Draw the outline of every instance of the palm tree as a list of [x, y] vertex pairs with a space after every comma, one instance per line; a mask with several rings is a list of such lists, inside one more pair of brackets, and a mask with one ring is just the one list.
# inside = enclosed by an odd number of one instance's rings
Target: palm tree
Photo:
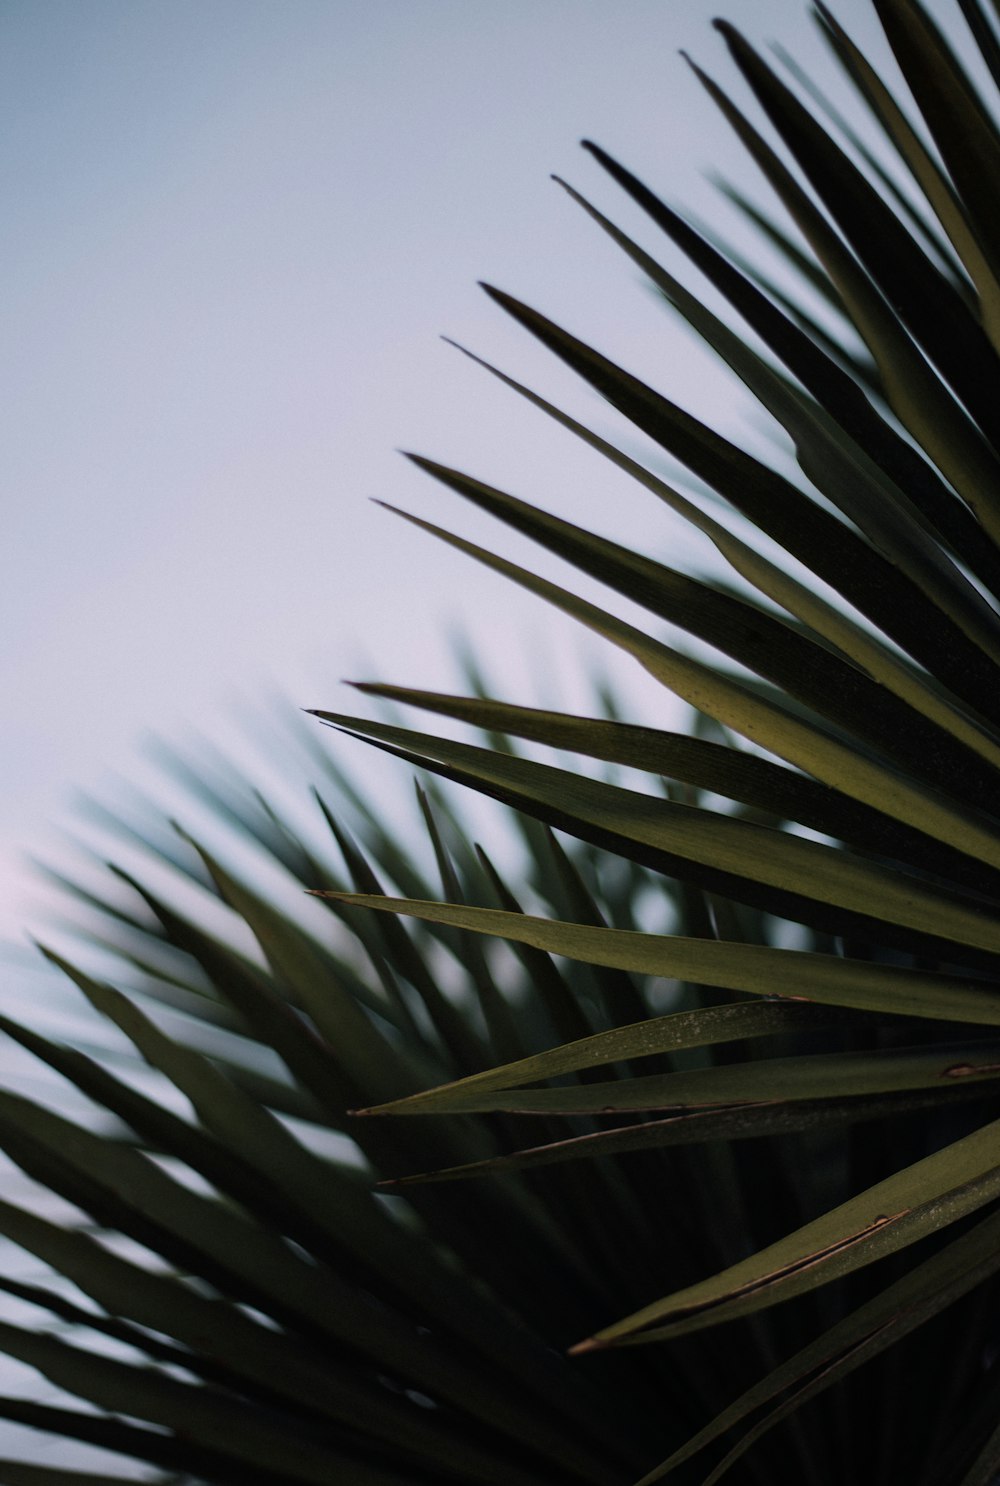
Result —
[[[73, 1327], [69, 1336], [5, 1325], [0, 1345], [102, 1412], [0, 1402], [0, 1411], [204, 1481], [405, 1483], [845, 1482], [987, 1486], [1000, 1472], [998, 1394], [1000, 991], [1000, 553], [998, 129], [978, 84], [917, 0], [874, 0], [920, 119], [915, 123], [824, 5], [815, 14], [824, 39], [911, 182], [902, 186], [835, 116], [827, 129], [731, 25], [718, 27], [781, 147], [777, 150], [700, 69], [793, 227], [735, 196], [805, 281], [789, 295], [684, 219], [595, 143], [586, 150], [724, 298], [754, 335], [737, 332], [570, 186], [565, 188], [742, 380], [793, 443], [798, 470], [783, 472], [736, 446], [537, 311], [492, 287], [489, 295], [694, 477], [691, 495], [493, 367], [487, 368], [710, 537], [728, 576], [695, 579], [447, 466], [416, 460], [452, 490], [691, 638], [684, 649], [418, 517], [407, 518], [579, 620], [697, 709], [691, 737], [627, 723], [612, 705], [587, 718], [500, 702], [474, 684], [465, 698], [368, 683], [364, 693], [469, 724], [487, 736], [471, 744], [387, 720], [321, 711], [321, 719], [441, 778], [471, 787], [518, 811], [526, 862], [511, 882], [475, 850], [442, 793], [420, 797], [441, 888], [358, 799], [360, 846], [344, 833], [345, 786], [326, 813], [348, 871], [251, 794], [217, 789], [214, 803], [254, 848], [235, 863], [193, 843], [156, 846], [195, 908], [135, 877], [139, 909], [114, 902], [132, 994], [64, 966], [99, 1014], [117, 1024], [156, 1073], [153, 1089], [8, 1020], [2, 1026], [125, 1126], [96, 1135], [13, 1093], [0, 1097], [0, 1144], [25, 1171], [87, 1216], [69, 1231], [20, 1206], [0, 1204], [0, 1229], [86, 1295], [87, 1307], [50, 1284], [16, 1292]], [[320, 897], [288, 909], [251, 882], [261, 851]], [[986, 84], [1000, 83], [996, 15], [960, 0]], [[6, 1464], [0, 1482], [61, 1480]], [[108, 1232], [142, 1245], [141, 1259], [108, 1247]], [[225, 928], [202, 919], [207, 898], [227, 907]], [[589, 762], [556, 764], [539, 746]]]

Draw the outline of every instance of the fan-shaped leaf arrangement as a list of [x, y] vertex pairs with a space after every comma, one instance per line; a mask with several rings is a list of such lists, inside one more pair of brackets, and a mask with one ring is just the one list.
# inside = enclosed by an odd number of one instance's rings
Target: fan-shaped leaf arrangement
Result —
[[[329, 712], [319, 716], [400, 756], [498, 798], [556, 828], [697, 889], [754, 908], [763, 943], [736, 943], [720, 918], [713, 938], [652, 935], [465, 906], [354, 896], [350, 902], [497, 937], [584, 963], [712, 987], [712, 1012], [684, 1011], [627, 1027], [367, 1111], [392, 1116], [488, 1111], [597, 1117], [601, 1130], [431, 1175], [448, 1180], [660, 1145], [818, 1133], [838, 1127], [840, 1142], [883, 1145], [869, 1185], [856, 1164], [841, 1199], [749, 1255], [597, 1328], [576, 1352], [669, 1340], [759, 1312], [919, 1246], [831, 1297], [839, 1319], [647, 1478], [660, 1479], [736, 1423], [753, 1422], [725, 1465], [773, 1423], [984, 1281], [994, 1268], [1000, 1125], [993, 1122], [1000, 1009], [1000, 619], [1000, 359], [1000, 245], [992, 196], [1000, 178], [1000, 138], [989, 106], [928, 13], [911, 0], [878, 0], [876, 8], [917, 110], [911, 119], [825, 6], [816, 15], [826, 41], [919, 192], [919, 204], [856, 161], [854, 142], [828, 133], [766, 60], [728, 23], [717, 27], [779, 142], [776, 150], [709, 77], [698, 71], [806, 243], [810, 279], [840, 319], [844, 344], [772, 293], [594, 143], [587, 151], [739, 314], [752, 337], [735, 330], [572, 188], [570, 194], [723, 359], [791, 438], [800, 470], [791, 478], [742, 450], [540, 312], [491, 287], [494, 301], [727, 504], [732, 516], [707, 511], [507, 377], [503, 377], [710, 536], [735, 575], [728, 585], [696, 580], [439, 463], [416, 461], [461, 496], [700, 643], [692, 654], [448, 532], [427, 528], [596, 631], [728, 733], [728, 744], [391, 686], [362, 689], [474, 724], [649, 772], [652, 787], [637, 791], [485, 748]], [[803, 1009], [840, 1011], [803, 1054], [772, 1041], [743, 1056], [743, 1039], [768, 1036], [769, 1017]], [[950, 1449], [971, 1483], [1000, 1471], [1000, 1441], [980, 1417]], [[672, 1060], [661, 1071], [567, 1086], [549, 1079], [659, 1053]], [[998, 70], [993, 22], [973, 0], [963, 8], [987, 74]], [[732, 801], [715, 809], [657, 789], [658, 776]], [[993, 1318], [973, 1342], [986, 1392]], [[957, 1091], [978, 1096], [975, 1119], [952, 1120]], [[917, 1159], [906, 1129], [915, 1110], [928, 1143]], [[774, 559], [775, 546], [814, 576], [813, 584]], [[793, 949], [783, 925], [805, 926]]]
[[[1000, 82], [997, 15], [961, 0], [976, 79], [916, 0], [875, 0], [911, 98], [897, 100], [824, 5], [816, 13], [824, 39], [886, 141], [881, 164], [839, 120], [828, 129], [731, 25], [718, 28], [777, 145], [698, 71], [778, 199], [784, 226], [734, 192], [803, 279], [801, 293], [781, 291], [684, 219], [594, 143], [587, 152], [733, 308], [735, 329], [569, 186], [570, 194], [730, 367], [793, 442], [798, 471], [771, 468], [509, 293], [488, 294], [632, 424], [618, 449], [500, 371], [495, 374], [711, 539], [729, 573], [693, 578], [440, 463], [416, 460], [432, 477], [567, 562], [564, 587], [413, 516], [409, 519], [578, 620], [698, 710], [694, 737], [595, 718], [378, 684], [361, 690], [485, 731], [474, 743], [332, 711], [317, 716], [385, 752], [514, 807], [529, 854], [516, 888], [474, 851], [439, 796], [423, 804], [440, 890], [373, 813], [356, 847], [329, 811], [349, 875], [258, 801], [220, 786], [208, 803], [320, 902], [280, 910], [242, 866], [157, 845], [188, 894], [228, 906], [225, 932], [140, 879], [141, 910], [117, 907], [116, 951], [132, 968], [129, 996], [69, 968], [88, 1000], [123, 1032], [152, 1070], [149, 1086], [7, 1020], [3, 1027], [119, 1119], [124, 1134], [95, 1134], [20, 1095], [0, 1096], [0, 1145], [24, 1170], [87, 1216], [75, 1229], [0, 1203], [0, 1231], [85, 1294], [83, 1305], [55, 1282], [6, 1287], [71, 1330], [3, 1325], [0, 1346], [99, 1412], [0, 1399], [0, 1413], [200, 1480], [265, 1486], [343, 1480], [358, 1486], [565, 1486], [659, 1480], [987, 1486], [1000, 1472], [1000, 1105], [1000, 215], [1000, 134], [978, 80]], [[656, 470], [663, 449], [718, 500], [675, 491]], [[0, 1462], [0, 1482], [64, 1482], [70, 1475]], [[574, 592], [574, 573], [611, 590], [607, 610]], [[590, 761], [544, 762], [514, 738]], [[648, 627], [617, 617], [617, 597], [647, 611]], [[679, 649], [659, 637], [663, 620], [692, 637]], [[634, 453], [635, 429], [650, 442], [648, 467]]]

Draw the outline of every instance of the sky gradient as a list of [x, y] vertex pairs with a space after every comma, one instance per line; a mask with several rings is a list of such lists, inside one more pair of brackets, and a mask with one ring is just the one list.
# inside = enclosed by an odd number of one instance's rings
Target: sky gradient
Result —
[[[691, 557], [693, 540], [652, 501], [437, 338], [452, 335], [610, 435], [638, 444], [617, 417], [490, 303], [475, 284], [484, 277], [525, 299], [737, 437], [746, 437], [759, 415], [639, 282], [635, 271], [548, 177], [559, 171], [659, 253], [658, 239], [577, 144], [588, 133], [669, 197], [739, 237], [740, 223], [703, 178], [713, 166], [766, 199], [723, 121], [678, 54], [682, 47], [744, 97], [704, 0], [283, 0], [6, 0], [0, 6], [0, 171], [7, 203], [0, 350], [8, 396], [1, 414], [7, 536], [0, 604], [5, 780], [0, 836], [0, 933], [16, 936], [31, 908], [23, 852], [57, 857], [76, 788], [113, 794], [117, 775], [139, 775], [145, 734], [238, 736], [240, 710], [280, 689], [290, 705], [349, 706], [338, 678], [365, 675], [422, 685], [454, 685], [453, 637], [461, 628], [518, 700], [532, 700], [581, 670], [571, 625], [370, 503], [386, 499], [523, 557], [528, 551], [400, 459], [398, 447], [424, 452], [607, 532], [631, 534], [659, 555]], [[725, 13], [759, 42], [777, 35], [806, 63], [824, 55], [804, 10], [786, 3], [734, 0]], [[875, 42], [868, 6], [853, 0], [838, 11], [866, 46]]]

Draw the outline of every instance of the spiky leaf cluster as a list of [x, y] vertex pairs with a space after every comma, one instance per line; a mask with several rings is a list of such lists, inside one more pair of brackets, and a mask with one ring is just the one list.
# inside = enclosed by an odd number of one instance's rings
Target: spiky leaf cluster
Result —
[[[21, 1094], [0, 1097], [0, 1148], [84, 1216], [74, 1228], [12, 1203], [0, 1204], [0, 1230], [83, 1293], [84, 1305], [53, 1283], [20, 1295], [72, 1331], [4, 1325], [0, 1345], [98, 1412], [0, 1399], [0, 1412], [202, 1481], [262, 1486], [343, 1479], [365, 1486], [736, 1481], [987, 1486], [1000, 1469], [996, 1366], [1000, 1199], [1000, 621], [1000, 246], [996, 212], [1000, 140], [991, 106], [917, 0], [875, 0], [913, 101], [899, 102], [824, 5], [816, 11], [823, 37], [916, 190], [902, 190], [836, 121], [830, 131], [731, 25], [719, 28], [775, 143], [699, 72], [778, 198], [785, 226], [748, 207], [828, 306], [823, 317], [720, 248], [593, 143], [587, 151], [734, 309], [729, 323], [572, 188], [570, 193], [754, 394], [795, 446], [794, 475], [745, 451], [537, 311], [492, 288], [491, 297], [715, 497], [675, 490], [649, 461], [596, 435], [506, 374], [496, 374], [711, 539], [730, 574], [696, 578], [438, 462], [417, 461], [452, 490], [567, 562], [565, 587], [436, 527], [435, 534], [573, 617], [698, 710], [693, 737], [597, 717], [375, 684], [366, 691], [486, 730], [474, 743], [333, 711], [321, 718], [432, 774], [475, 788], [520, 812], [529, 857], [517, 883], [477, 856], [441, 801], [424, 803], [438, 881], [369, 813], [359, 849], [328, 810], [349, 871], [260, 803], [215, 801], [292, 880], [323, 896], [294, 912], [276, 905], [247, 869], [201, 847], [165, 848], [169, 868], [226, 911], [226, 930], [137, 875], [138, 908], [116, 908], [122, 990], [66, 965], [89, 1002], [123, 1032], [159, 1080], [152, 1090], [7, 1018], [2, 1026], [122, 1123], [96, 1134]], [[960, 4], [991, 89], [1000, 81], [994, 16], [968, 0]], [[0, 1481], [72, 1480], [10, 1462]], [[579, 597], [576, 574], [606, 585], [610, 608]], [[648, 626], [618, 618], [615, 594], [646, 610]], [[691, 637], [681, 646], [660, 637], [664, 620]]]

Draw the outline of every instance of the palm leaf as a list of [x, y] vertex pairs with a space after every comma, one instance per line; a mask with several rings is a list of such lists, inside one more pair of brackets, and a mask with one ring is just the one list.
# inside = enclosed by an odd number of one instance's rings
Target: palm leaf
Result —
[[[395, 755], [506, 802], [579, 839], [833, 941], [824, 951], [630, 933], [475, 906], [355, 896], [368, 907], [466, 927], [564, 957], [773, 998], [776, 993], [863, 1011], [875, 1019], [851, 1051], [829, 1027], [806, 1056], [718, 1057], [711, 1012], [685, 1012], [582, 1041], [374, 1109], [397, 1115], [480, 1111], [599, 1116], [660, 1110], [663, 1119], [576, 1134], [435, 1173], [446, 1177], [514, 1170], [692, 1140], [758, 1137], [935, 1109], [951, 1131], [957, 1081], [995, 1067], [989, 1041], [999, 949], [962, 916], [995, 917], [998, 735], [1000, 468], [995, 450], [997, 249], [985, 199], [1000, 163], [997, 124], [950, 44], [915, 0], [886, 0], [875, 7], [943, 163], [937, 163], [842, 26], [823, 8], [823, 30], [864, 102], [925, 195], [919, 208], [886, 199], [883, 167], [873, 183], [733, 26], [718, 24], [734, 61], [807, 183], [804, 187], [715, 82], [697, 70], [816, 254], [831, 301], [839, 303], [877, 365], [883, 404], [747, 274], [597, 144], [587, 151], [714, 284], [784, 366], [781, 373], [572, 186], [570, 194], [738, 375], [792, 440], [803, 479], [798, 484], [737, 447], [540, 312], [489, 286], [494, 301], [739, 513], [725, 553], [745, 580], [798, 624], [430, 459], [416, 461], [436, 479], [608, 588], [739, 664], [737, 676], [661, 640], [494, 553], [412, 516], [409, 520], [571, 615], [638, 660], [657, 679], [752, 745], [750, 752], [478, 698], [452, 698], [371, 682], [361, 689], [561, 749], [678, 779], [769, 813], [769, 823], [587, 779], [580, 772], [342, 713], [320, 712], [322, 719]], [[734, 1265], [596, 1332], [596, 1345], [663, 1339], [815, 1289], [906, 1243], [938, 1236], [978, 1205], [996, 1200], [992, 1126], [968, 1132], [892, 1172]], [[712, 535], [717, 519], [504, 374], [496, 374]], [[702, 1062], [603, 1082], [565, 1083], [605, 1061], [698, 1045]], [[821, 604], [753, 555], [753, 528], [824, 582], [843, 606]], [[989, 66], [998, 46], [981, 10], [968, 14]], [[937, 1036], [932, 1026], [966, 1021], [982, 1030], [966, 1043]], [[968, 1479], [986, 1479], [996, 1444], [984, 1436]], [[907, 1046], [889, 1029], [902, 1014], [916, 1030]], [[795, 824], [821, 830], [832, 844], [805, 842]]]
[[[819, 26], [865, 111], [921, 194], [913, 200], [834, 112], [831, 133], [733, 26], [719, 25], [731, 57], [780, 142], [776, 149], [703, 69], [695, 68], [791, 220], [734, 193], [815, 296], [777, 291], [595, 143], [585, 146], [595, 164], [725, 298], [729, 321], [574, 187], [570, 197], [748, 387], [795, 450], [797, 474], [752, 455], [543, 313], [492, 287], [492, 300], [597, 391], [639, 436], [692, 472], [693, 494], [670, 487], [649, 457], [617, 447], [478, 355], [471, 358], [711, 539], [731, 573], [688, 575], [546, 508], [437, 461], [410, 456], [449, 490], [558, 557], [569, 574], [563, 586], [415, 515], [407, 520], [572, 617], [698, 710], [693, 738], [631, 723], [619, 689], [589, 718], [496, 700], [473, 667], [466, 698], [370, 681], [361, 691], [478, 729], [474, 743], [330, 708], [320, 719], [425, 773], [411, 844], [332, 759], [309, 823], [218, 759], [169, 761], [192, 797], [191, 826], [176, 834], [145, 812], [91, 812], [128, 858], [106, 892], [65, 879], [90, 925], [78, 954], [49, 953], [118, 1048], [74, 1046], [6, 1013], [0, 1027], [90, 1113], [0, 1090], [0, 1149], [61, 1212], [4, 1195], [0, 1233], [38, 1268], [0, 1286], [24, 1313], [0, 1320], [0, 1349], [50, 1381], [55, 1402], [0, 1399], [0, 1416], [199, 1481], [256, 1485], [346, 1479], [364, 1486], [616, 1486], [664, 1479], [985, 1485], [996, 1469], [997, 1134], [1000, 1006], [1000, 443], [996, 436], [1000, 259], [995, 212], [1000, 140], [991, 105], [918, 0], [875, 0], [922, 125], [824, 6]], [[477, 790], [517, 812], [519, 859], [511, 871], [473, 844], [441, 780]], [[961, 6], [992, 77], [1000, 54], [991, 19], [974, 0]], [[87, 1484], [86, 1474], [0, 1461], [0, 1480]], [[601, 605], [575, 592], [580, 574], [608, 590]], [[649, 620], [618, 617], [624, 599]]]

